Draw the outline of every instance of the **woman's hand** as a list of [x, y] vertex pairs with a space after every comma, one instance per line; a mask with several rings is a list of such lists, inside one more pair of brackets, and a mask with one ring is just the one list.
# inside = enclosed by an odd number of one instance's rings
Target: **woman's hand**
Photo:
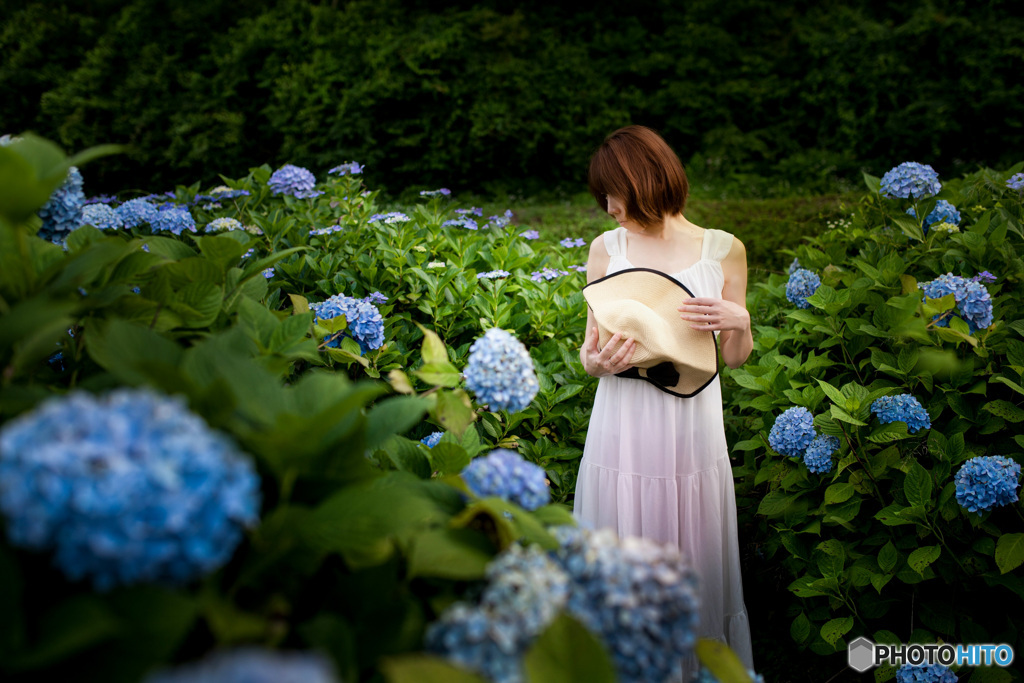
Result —
[[585, 370], [590, 376], [599, 377], [617, 374], [634, 367], [629, 363], [635, 349], [635, 339], [627, 339], [618, 350], [612, 353], [623, 337], [622, 333], [616, 333], [602, 349], [598, 350], [598, 331], [595, 326], [588, 329], [580, 357]]
[[677, 310], [681, 311], [681, 318], [692, 323], [691, 327], [698, 330], [723, 331], [728, 330], [747, 331], [750, 327], [750, 317], [747, 309], [729, 300], [706, 297], [696, 297], [685, 301]]

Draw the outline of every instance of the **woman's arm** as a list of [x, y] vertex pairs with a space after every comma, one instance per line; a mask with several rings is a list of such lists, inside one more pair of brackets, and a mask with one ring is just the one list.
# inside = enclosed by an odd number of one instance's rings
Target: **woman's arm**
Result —
[[720, 331], [719, 344], [722, 358], [730, 368], [739, 368], [751, 354], [753, 343], [749, 313], [745, 308], [747, 277], [746, 252], [742, 242], [734, 237], [732, 248], [721, 263], [724, 275], [724, 285], [721, 299], [703, 297], [690, 299], [680, 309], [682, 319], [693, 322], [695, 329]]
[[[600, 377], [622, 372], [632, 367], [628, 362], [635, 349], [635, 341], [628, 338], [614, 354], [610, 352], [617, 347], [622, 337], [617, 333], [612, 337], [603, 349], [598, 349], [598, 334], [596, 321], [592, 311], [588, 305], [587, 314], [587, 325], [584, 342], [580, 350], [580, 359], [585, 371], [591, 376]], [[603, 244], [603, 236], [598, 236], [591, 244], [587, 267], [587, 278], [588, 284], [603, 277], [606, 273], [610, 258]]]

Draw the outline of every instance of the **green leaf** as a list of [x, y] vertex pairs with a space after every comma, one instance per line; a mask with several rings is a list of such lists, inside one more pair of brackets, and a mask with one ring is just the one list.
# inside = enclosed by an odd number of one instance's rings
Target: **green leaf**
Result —
[[445, 345], [437, 334], [421, 325], [417, 324], [423, 333], [424, 337], [421, 353], [424, 363], [428, 365], [433, 364], [448, 364], [450, 361]]
[[1014, 533], [1010, 534], [1002, 534], [999, 538], [996, 546], [995, 555], [996, 564], [999, 569], [1001, 574], [1005, 574], [1019, 567], [1024, 561], [1024, 533]]
[[609, 654], [597, 637], [571, 616], [561, 612], [541, 634], [525, 654], [523, 663], [530, 683], [615, 683], [616, 677]]
[[930, 474], [916, 460], [912, 465], [905, 478], [904, 483], [904, 493], [910, 506], [925, 506], [930, 502], [933, 486], [933, 482]]
[[916, 219], [904, 214], [899, 214], [892, 217], [893, 222], [897, 225], [904, 234], [911, 238], [920, 242], [924, 241], [924, 234], [921, 225]]
[[471, 455], [459, 444], [443, 440], [430, 449], [430, 458], [433, 469], [443, 475], [448, 474], [458, 474], [471, 462]]
[[424, 531], [415, 536], [408, 551], [408, 576], [412, 578], [418, 576], [429, 576], [457, 580], [474, 580], [483, 578], [488, 564], [494, 557], [496, 549], [488, 538], [476, 530], [464, 528], [444, 528]]
[[888, 443], [912, 437], [907, 431], [907, 423], [900, 421], [885, 424], [875, 429], [867, 436], [868, 440], [874, 443]]
[[570, 509], [563, 505], [558, 503], [551, 503], [533, 511], [533, 516], [542, 524], [546, 526], [561, 526], [565, 525], [576, 526], [576, 521]]
[[899, 514], [908, 509], [896, 504], [892, 504], [876, 513], [875, 518], [887, 526], [896, 526], [910, 524], [915, 524], [912, 520], [903, 517]]
[[453, 388], [459, 385], [461, 381], [461, 373], [450, 363], [446, 361], [425, 364], [417, 370], [412, 371], [413, 376], [414, 375], [429, 385]]
[[388, 683], [485, 683], [484, 679], [439, 657], [421, 654], [407, 654], [398, 656], [387, 657], [380, 660], [380, 669]]
[[431, 477], [432, 469], [429, 459], [423, 450], [423, 445], [403, 437], [395, 435], [384, 442], [382, 449], [398, 470], [412, 473], [423, 480]]
[[892, 541], [888, 541], [880, 550], [878, 554], [878, 564], [880, 569], [884, 572], [891, 572], [895, 567], [898, 560], [898, 553]]
[[824, 623], [820, 630], [821, 637], [829, 644], [835, 646], [838, 640], [853, 628], [854, 620], [852, 616], [832, 619]]
[[802, 610], [799, 615], [794, 620], [791, 625], [790, 632], [791, 636], [796, 643], [801, 644], [805, 642], [810, 635], [811, 629], [811, 623]]
[[993, 377], [991, 381], [997, 381], [1002, 383], [1008, 386], [1016, 392], [1020, 394], [1024, 395], [1024, 387], [1009, 379], [1005, 377], [1001, 376]]
[[830, 414], [833, 419], [837, 420], [858, 426], [866, 426], [866, 423], [854, 417], [837, 405], [832, 405], [830, 409]]
[[464, 431], [476, 418], [468, 395], [462, 388], [452, 390], [443, 390], [437, 393], [437, 397], [433, 415], [435, 422], [442, 426], [444, 430], [449, 431], [457, 437], [461, 437]]
[[834, 404], [842, 406], [846, 403], [846, 398], [839, 389], [826, 382], [817, 378], [817, 382], [828, 397]]
[[376, 447], [393, 434], [401, 434], [422, 421], [427, 411], [429, 401], [425, 399], [413, 396], [398, 396], [385, 399], [375, 404], [367, 413], [366, 447], [372, 449]]
[[708, 638], [699, 638], [695, 648], [695, 652], [702, 666], [708, 669], [717, 680], [723, 683], [750, 683], [751, 680], [744, 665], [734, 651], [727, 644]]
[[983, 406], [983, 409], [1012, 423], [1018, 423], [1024, 420], [1024, 410], [1009, 401], [1001, 400], [995, 400], [987, 403]]
[[93, 646], [116, 636], [121, 626], [120, 621], [100, 598], [90, 595], [78, 595], [59, 603], [41, 615], [38, 634], [31, 646], [11, 658], [6, 664], [13, 670], [33, 669], [46, 665], [52, 665]]
[[869, 174], [865, 172], [862, 172], [863, 178], [868, 191], [872, 193], [880, 193], [880, 178]]
[[781, 489], [775, 489], [767, 494], [762, 500], [758, 508], [757, 514], [768, 516], [776, 516], [782, 513], [792, 505], [800, 495], [798, 494], [791, 494], [786, 492]]
[[824, 503], [831, 504], [841, 503], [849, 499], [855, 491], [854, 485], [850, 483], [837, 483], [829, 486], [826, 490], [824, 496]]
[[941, 551], [941, 546], [935, 545], [931, 546], [925, 546], [918, 548], [911, 553], [908, 558], [908, 566], [919, 574], [923, 574], [925, 568], [939, 558]]

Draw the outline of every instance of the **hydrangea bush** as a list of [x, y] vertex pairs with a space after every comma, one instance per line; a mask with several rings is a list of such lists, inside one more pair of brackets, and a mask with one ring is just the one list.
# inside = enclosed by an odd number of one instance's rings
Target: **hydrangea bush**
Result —
[[[983, 170], [963, 178], [941, 179], [933, 167], [906, 162], [879, 177], [865, 176], [869, 191], [848, 220], [793, 249], [790, 269], [752, 284], [747, 306], [755, 323], [753, 355], [742, 368], [724, 371], [727, 433], [735, 456], [740, 524], [752, 526], [750, 575], [766, 609], [790, 614], [790, 635], [798, 646], [845, 663], [846, 643], [862, 634], [875, 642], [1001, 642], [1013, 628], [1004, 614], [980, 614], [975, 605], [1024, 598], [1019, 569], [1024, 563], [1024, 521], [1018, 496], [1024, 416], [1024, 317], [1015, 286], [1024, 276], [1024, 205], [1008, 180], [1014, 174]], [[816, 273], [820, 282], [796, 292], [800, 272]], [[893, 680], [896, 670], [878, 670], [876, 680]], [[937, 228], [944, 221], [956, 231]]]

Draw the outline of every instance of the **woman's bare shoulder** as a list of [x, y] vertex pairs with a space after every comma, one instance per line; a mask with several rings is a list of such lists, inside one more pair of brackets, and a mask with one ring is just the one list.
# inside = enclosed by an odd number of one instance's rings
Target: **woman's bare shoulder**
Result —
[[592, 240], [589, 252], [587, 266], [587, 281], [590, 282], [604, 276], [610, 261], [610, 257], [606, 248], [603, 233]]

